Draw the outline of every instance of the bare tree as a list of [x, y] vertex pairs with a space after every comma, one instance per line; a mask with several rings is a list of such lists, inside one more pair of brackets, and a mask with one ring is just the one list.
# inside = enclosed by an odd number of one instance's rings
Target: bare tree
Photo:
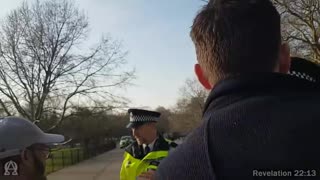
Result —
[[320, 5], [320, 1], [314, 0], [274, 0], [274, 2], [279, 11], [281, 15], [282, 21], [282, 32], [284, 41], [288, 41], [291, 47], [293, 54], [300, 56], [305, 57], [317, 63], [320, 63]]
[[56, 125], [50, 128], [50, 131], [67, 118], [70, 112], [69, 110], [79, 99], [87, 105], [95, 105], [96, 101], [107, 103], [123, 103], [124, 98], [117, 96], [114, 92], [115, 89], [125, 87], [135, 75], [133, 70], [124, 71], [123, 65], [127, 62], [124, 58], [127, 53], [122, 51], [121, 44], [108, 37], [102, 37], [100, 41], [94, 47], [90, 48], [85, 44], [89, 30], [88, 29], [88, 20], [86, 16], [72, 1], [66, 0], [53, 0], [41, 1], [37, 0], [34, 4], [29, 5], [26, 1], [18, 8], [12, 11], [3, 21], [0, 32], [0, 59], [0, 105], [7, 115], [17, 112], [21, 115], [33, 121], [41, 119], [44, 113], [52, 111], [59, 113], [59, 119]]
[[158, 107], [157, 107], [155, 111], [160, 112], [161, 114], [160, 118], [157, 124], [158, 131], [161, 133], [166, 133], [170, 131], [169, 128], [169, 119], [172, 113], [171, 114], [170, 110], [165, 108], [165, 107], [160, 106]]
[[189, 132], [199, 125], [201, 123], [201, 119], [205, 101], [209, 93], [210, 92], [205, 89], [204, 89], [198, 81], [198, 80], [194, 78], [195, 79], [187, 79], [184, 86], [180, 89], [180, 92], [181, 96], [178, 100], [174, 111], [169, 121], [170, 121], [170, 126], [172, 130], [172, 131], [177, 132], [184, 134]]
[[191, 101], [193, 99], [195, 104], [199, 106], [199, 109], [203, 109], [204, 103], [205, 100], [209, 93], [199, 82], [196, 78], [190, 79], [190, 78], [185, 81], [185, 85], [180, 89], [180, 93], [181, 93], [183, 99], [186, 99]]

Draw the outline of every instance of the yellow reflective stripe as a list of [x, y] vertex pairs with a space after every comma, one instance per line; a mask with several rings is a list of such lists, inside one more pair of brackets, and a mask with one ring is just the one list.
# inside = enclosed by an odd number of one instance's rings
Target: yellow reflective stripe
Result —
[[143, 160], [156, 159], [163, 158], [168, 156], [168, 151], [152, 151], [148, 153], [143, 159]]
[[147, 171], [150, 170], [156, 170], [158, 167], [159, 166], [151, 165], [147, 167]]
[[150, 169], [157, 169], [157, 166], [149, 164], [153, 161], [158, 161], [168, 156], [168, 151], [151, 151], [148, 155], [143, 158], [142, 160], [134, 158], [132, 155], [126, 152], [124, 154], [124, 159], [121, 167], [120, 176], [120, 180], [135, 180], [137, 176], [138, 176], [143, 172], [149, 171], [147, 170]]
[[168, 156], [168, 151], [151, 151], [147, 156], [142, 159], [142, 161], [137, 170], [137, 173], [140, 174], [143, 172], [147, 172], [149, 168], [156, 169], [157, 169], [157, 166], [153, 165], [150, 165], [150, 162], [153, 161], [158, 161]]
[[132, 156], [129, 153], [125, 152], [124, 155], [124, 159], [121, 167], [120, 174], [120, 180], [135, 180], [138, 174], [137, 173], [137, 169], [140, 164], [141, 164], [141, 160], [139, 159], [137, 159]]

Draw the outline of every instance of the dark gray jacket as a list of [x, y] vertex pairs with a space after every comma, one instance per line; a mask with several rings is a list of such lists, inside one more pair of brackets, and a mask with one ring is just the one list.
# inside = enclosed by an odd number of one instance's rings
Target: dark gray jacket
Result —
[[[160, 165], [155, 178], [162, 180], [182, 179], [186, 180], [239, 179], [260, 179], [254, 172], [261, 171], [281, 171], [292, 172], [292, 176], [297, 175], [315, 175], [312, 170], [316, 170], [316, 175], [320, 176], [320, 88], [319, 84], [300, 79], [288, 75], [274, 74], [250, 74], [227, 79], [218, 83], [209, 96], [205, 107], [202, 125], [189, 135], [186, 141], [182, 144], [166, 159]], [[302, 174], [295, 170], [309, 170]]]

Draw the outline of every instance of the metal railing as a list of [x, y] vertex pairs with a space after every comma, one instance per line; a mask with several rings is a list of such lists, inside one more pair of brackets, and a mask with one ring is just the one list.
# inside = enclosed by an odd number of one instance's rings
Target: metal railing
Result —
[[68, 148], [57, 150], [53, 150], [50, 155], [46, 162], [46, 174], [48, 174], [59, 170], [64, 168], [75, 164], [87, 159], [91, 158], [108, 151], [114, 149], [117, 145], [113, 142], [99, 146], [88, 148], [81, 148], [83, 147], [77, 148]]

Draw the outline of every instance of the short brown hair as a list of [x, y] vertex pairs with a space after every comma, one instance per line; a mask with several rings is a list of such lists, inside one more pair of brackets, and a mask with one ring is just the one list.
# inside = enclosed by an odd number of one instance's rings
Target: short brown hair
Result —
[[235, 75], [240, 73], [263, 72], [271, 72], [275, 68], [278, 57], [281, 41], [281, 37], [280, 16], [273, 4], [268, 0], [210, 0], [208, 4], [201, 10], [195, 18], [190, 35], [196, 47], [197, 58], [200, 65], [211, 84], [216, 82], [231, 75]]

